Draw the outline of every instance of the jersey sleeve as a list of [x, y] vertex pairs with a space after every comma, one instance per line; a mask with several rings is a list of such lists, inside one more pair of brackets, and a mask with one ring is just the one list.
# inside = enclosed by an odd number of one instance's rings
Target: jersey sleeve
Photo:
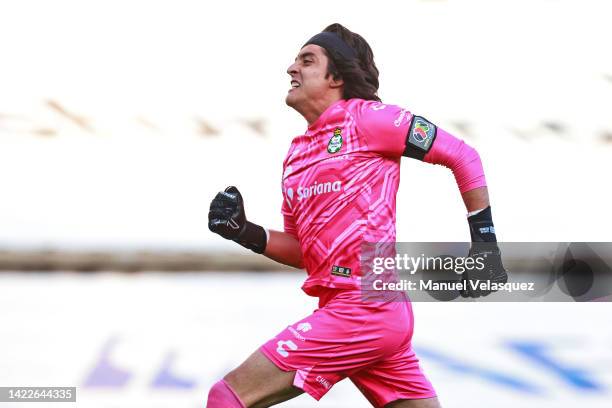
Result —
[[389, 105], [374, 101], [367, 101], [359, 108], [356, 120], [357, 127], [369, 148], [372, 151], [387, 157], [394, 158], [400, 158], [405, 150], [405, 145], [412, 115], [408, 110], [396, 105]]
[[423, 161], [428, 163], [442, 165], [452, 170], [461, 194], [474, 189], [487, 186], [483, 167], [480, 156], [476, 150], [462, 140], [441, 129], [438, 128], [435, 140], [432, 145], [428, 153], [424, 156]]
[[288, 205], [286, 196], [283, 194], [284, 197], [281, 209], [281, 212], [283, 216], [284, 224], [284, 232], [290, 234], [295, 238], [299, 240], [293, 214], [291, 210]]
[[295, 221], [293, 220], [293, 216], [290, 211], [287, 211], [287, 201], [283, 199], [283, 207], [281, 211], [283, 215], [284, 228], [286, 233], [293, 236], [296, 239], [298, 239], [297, 232], [297, 228], [295, 225]]
[[280, 185], [283, 198], [281, 208], [281, 212], [283, 216], [284, 232], [289, 234], [299, 240], [292, 207], [291, 200], [293, 197], [293, 190], [286, 188], [284, 181], [290, 172], [290, 167], [288, 167], [288, 160], [295, 152], [296, 148], [293, 142], [290, 146], [286, 157], [283, 163], [282, 169], [283, 173]]

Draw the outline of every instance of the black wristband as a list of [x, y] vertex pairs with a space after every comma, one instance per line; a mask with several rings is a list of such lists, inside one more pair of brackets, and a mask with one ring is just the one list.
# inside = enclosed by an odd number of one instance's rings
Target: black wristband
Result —
[[251, 250], [259, 254], [263, 254], [265, 250], [267, 243], [267, 236], [266, 232], [263, 227], [260, 226], [251, 222], [247, 221], [245, 227], [243, 231], [234, 241], [246, 248]]
[[468, 221], [470, 229], [471, 241], [474, 242], [497, 242], [494, 225], [492, 219], [491, 207], [489, 206], [473, 216], [468, 217]]

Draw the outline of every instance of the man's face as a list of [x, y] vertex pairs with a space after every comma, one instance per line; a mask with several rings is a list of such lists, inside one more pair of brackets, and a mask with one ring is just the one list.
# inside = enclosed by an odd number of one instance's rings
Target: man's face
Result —
[[338, 87], [331, 75], [326, 78], [328, 62], [328, 58], [325, 54], [323, 48], [317, 45], [309, 44], [301, 49], [293, 64], [287, 68], [287, 72], [290, 76], [291, 83], [291, 87], [286, 97], [286, 104], [299, 111], [300, 107], [304, 107], [311, 103], [315, 102], [322, 99], [334, 88]]

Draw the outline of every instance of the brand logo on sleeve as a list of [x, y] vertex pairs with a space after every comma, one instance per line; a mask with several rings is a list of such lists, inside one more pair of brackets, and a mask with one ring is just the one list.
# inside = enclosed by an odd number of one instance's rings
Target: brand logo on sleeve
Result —
[[400, 127], [403, 119], [408, 116], [407, 115], [408, 111], [404, 109], [402, 109], [398, 117], [394, 122], [395, 127]]
[[328, 142], [327, 151], [332, 154], [337, 153], [341, 148], [343, 143], [341, 131], [343, 129], [339, 128], [336, 128], [333, 133], [333, 135]]

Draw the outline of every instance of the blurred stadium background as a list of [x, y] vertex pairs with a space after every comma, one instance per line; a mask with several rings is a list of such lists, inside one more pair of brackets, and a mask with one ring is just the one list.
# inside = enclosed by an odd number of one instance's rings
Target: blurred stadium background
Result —
[[[202, 407], [209, 386], [273, 334], [312, 311], [317, 303], [299, 290], [304, 273], [273, 265], [207, 232], [207, 207], [215, 192], [233, 183], [244, 193], [249, 219], [281, 230], [281, 164], [291, 139], [305, 128], [301, 117], [283, 104], [289, 81], [285, 71], [306, 39], [334, 21], [362, 34], [373, 47], [381, 77], [380, 97], [426, 117], [477, 147], [484, 161], [499, 237], [505, 241], [611, 241], [612, 67], [608, 2], [540, 0], [505, 2], [432, 0], [375, 3], [362, 1], [311, 1], [307, 3], [163, 1], [159, 2], [23, 1], [0, 4], [0, 322], [0, 386], [78, 386], [77, 407]], [[417, 304], [415, 345], [445, 407], [538, 407], [609, 406], [612, 396], [612, 329], [609, 304]], [[463, 204], [448, 170], [405, 160], [398, 199], [398, 241], [467, 241]], [[318, 405], [306, 395], [284, 404], [288, 407], [367, 407], [367, 402], [347, 380], [334, 388]], [[437, 215], [433, 220], [418, 216], [424, 207]]]

